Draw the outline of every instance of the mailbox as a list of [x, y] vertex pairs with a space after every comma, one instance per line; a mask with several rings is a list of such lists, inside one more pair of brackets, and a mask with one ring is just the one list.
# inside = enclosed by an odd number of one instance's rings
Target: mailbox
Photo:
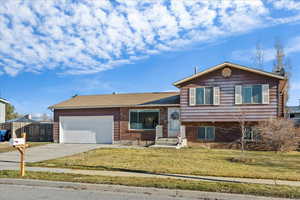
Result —
[[25, 138], [12, 138], [9, 140], [9, 144], [12, 146], [25, 145]]

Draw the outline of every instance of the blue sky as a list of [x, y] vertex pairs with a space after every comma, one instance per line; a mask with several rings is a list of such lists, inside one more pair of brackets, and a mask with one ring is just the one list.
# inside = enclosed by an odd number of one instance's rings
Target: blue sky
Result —
[[289, 105], [296, 105], [300, 96], [300, 1], [292, 0], [228, 0], [210, 1], [198, 0], [166, 1], [144, 0], [84, 1], [80, 0], [68, 1], [59, 0], [55, 1], [40, 0], [36, 1], [0, 0], [0, 88], [1, 96], [13, 103], [19, 113], [30, 113], [37, 116], [43, 113], [51, 113], [46, 107], [75, 95], [110, 93], [166, 91], [176, 90], [171, 83], [192, 74], [196, 65], [199, 70], [227, 61], [255, 67], [253, 60], [256, 43], [260, 42], [264, 50], [264, 69], [270, 71], [273, 66], [275, 38], [279, 38], [284, 45], [286, 56], [292, 61], [292, 73]]

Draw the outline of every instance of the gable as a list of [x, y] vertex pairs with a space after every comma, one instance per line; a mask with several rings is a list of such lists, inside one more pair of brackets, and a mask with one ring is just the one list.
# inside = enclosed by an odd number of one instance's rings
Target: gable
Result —
[[286, 79], [285, 77], [269, 72], [264, 71], [239, 65], [231, 63], [226, 62], [219, 65], [215, 66], [203, 71], [186, 78], [178, 81], [173, 84], [174, 86], [179, 87], [187, 82], [189, 82], [193, 80], [202, 78], [212, 73], [215, 73], [219, 71], [219, 75], [220, 77], [224, 77], [222, 73], [223, 68], [227, 68], [231, 69], [232, 72], [231, 76], [235, 75], [233, 73], [233, 72], [238, 71], [243, 71], [248, 74], [255, 75], [262, 77], [278, 79], [282, 80]]

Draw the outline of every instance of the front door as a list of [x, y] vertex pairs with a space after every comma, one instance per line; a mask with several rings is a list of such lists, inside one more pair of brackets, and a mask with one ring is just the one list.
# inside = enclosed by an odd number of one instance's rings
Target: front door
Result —
[[168, 108], [168, 137], [177, 137], [179, 135], [180, 131], [180, 109], [178, 108]]

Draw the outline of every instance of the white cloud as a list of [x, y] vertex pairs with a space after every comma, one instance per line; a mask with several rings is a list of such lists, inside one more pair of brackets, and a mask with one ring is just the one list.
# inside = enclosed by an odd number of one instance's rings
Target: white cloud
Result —
[[[63, 0], [49, 1], [14, 0], [1, 2], [0, 11], [0, 71], [14, 76], [23, 71], [34, 72], [56, 69], [61, 73], [78, 74], [94, 73], [110, 69], [119, 65], [131, 63], [137, 60], [146, 58], [150, 55], [166, 51], [177, 50], [192, 44], [213, 41], [219, 38], [243, 33], [272, 24], [299, 21], [298, 2], [291, 1], [286, 5], [279, 1], [268, 0], [269, 7], [261, 0], [230, 0], [222, 1], [184, 0], [180, 1], [176, 0], [139, 0], [135, 1], [119, 0], [112, 2], [107, 0], [95, 1], [82, 0], [71, 3]], [[287, 18], [272, 18], [272, 10], [280, 10], [292, 10], [297, 12]]]

